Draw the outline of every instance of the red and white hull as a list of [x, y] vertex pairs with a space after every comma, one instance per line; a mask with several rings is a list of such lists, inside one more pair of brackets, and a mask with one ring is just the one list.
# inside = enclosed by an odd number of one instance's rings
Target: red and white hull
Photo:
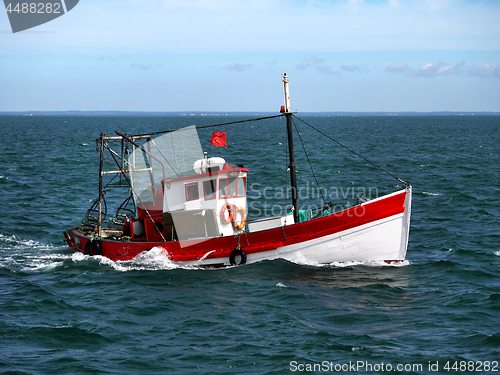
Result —
[[[137, 241], [127, 242], [103, 239], [98, 242], [98, 253], [115, 261], [132, 259], [140, 253], [155, 247], [163, 247], [172, 261], [185, 265], [190, 265], [214, 267], [229, 266], [233, 264], [250, 263], [281, 258], [294, 262], [310, 264], [321, 264], [353, 262], [392, 262], [405, 260], [409, 232], [412, 190], [410, 186], [406, 189], [372, 200], [331, 215], [292, 225], [232, 236], [218, 237], [202, 241], [144, 242]], [[92, 239], [80, 233], [76, 227], [69, 231], [68, 244], [84, 253], [87, 243]]]
[[257, 261], [267, 259], [283, 258], [293, 262], [312, 264], [339, 263], [351, 262], [388, 261], [401, 261], [405, 259], [408, 237], [404, 227], [404, 213], [393, 216], [329, 235], [291, 245], [282, 246], [275, 251], [260, 253], [248, 257], [250, 261]]

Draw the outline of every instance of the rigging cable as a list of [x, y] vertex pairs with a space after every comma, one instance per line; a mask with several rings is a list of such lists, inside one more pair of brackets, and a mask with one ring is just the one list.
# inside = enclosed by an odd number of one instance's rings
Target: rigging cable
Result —
[[[270, 119], [284, 116], [284, 114], [278, 114], [280, 115], [275, 115], [251, 119], [242, 120], [216, 124], [202, 126], [196, 127], [196, 129], [200, 129], [207, 128], [216, 127], [220, 126], [236, 124], [248, 122], [258, 121]], [[155, 135], [169, 133], [177, 131], [181, 131], [185, 129], [178, 129], [176, 130], [168, 130], [164, 131], [140, 134], [138, 134], [130, 136], [131, 137], [137, 137], [151, 135], [149, 136]]]
[[[120, 172], [126, 180], [130, 187], [132, 192], [135, 196], [151, 221], [152, 222], [155, 229], [160, 235], [163, 241], [159, 243], [161, 244], [162, 243], [166, 243], [167, 241], [163, 235], [161, 231], [157, 226], [154, 220], [149, 211], [136, 192], [129, 178], [125, 173], [125, 171], [121, 168], [119, 163], [112, 152], [110, 152], [110, 153], [119, 169]], [[110, 144], [106, 144], [106, 148], [110, 151], [112, 151], [112, 150], [109, 145]]]
[[410, 184], [402, 180], [384, 169], [366, 158], [342, 144], [336, 140], [326, 134], [305, 121], [294, 115], [292, 116], [296, 118], [300, 121], [307, 125], [314, 130], [347, 150], [356, 155], [362, 159], [376, 167], [397, 180], [407, 186], [410, 186]]

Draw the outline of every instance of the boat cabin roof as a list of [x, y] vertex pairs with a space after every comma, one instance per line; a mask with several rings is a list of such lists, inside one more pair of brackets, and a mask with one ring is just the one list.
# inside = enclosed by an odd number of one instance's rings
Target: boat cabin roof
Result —
[[[182, 181], [197, 180], [208, 177], [216, 176], [226, 174], [230, 177], [239, 177], [240, 172], [247, 173], [250, 171], [242, 166], [233, 166], [229, 163], [225, 163], [222, 169], [215, 168], [205, 173], [192, 175], [193, 176], [188, 176], [175, 179], [165, 180], [162, 181], [163, 186], [164, 184]], [[230, 175], [234, 173], [234, 176]]]

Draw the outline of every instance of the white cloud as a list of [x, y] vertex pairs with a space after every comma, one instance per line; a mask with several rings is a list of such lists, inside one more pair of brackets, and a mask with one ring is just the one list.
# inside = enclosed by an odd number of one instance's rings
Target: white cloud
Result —
[[487, 63], [482, 67], [476, 67], [475, 65], [467, 67], [467, 74], [470, 76], [475, 76], [489, 78], [489, 77], [500, 78], [500, 62], [496, 62], [498, 63]]
[[[138, 63], [133, 63], [129, 66], [133, 69], [139, 69], [145, 71], [150, 70], [153, 66], [152, 64]], [[156, 68], [161, 68], [163, 65], [159, 63], [157, 63], [153, 65]]]
[[296, 65], [296, 68], [300, 70], [304, 70], [311, 67], [315, 69], [321, 73], [328, 74], [334, 74], [336, 73], [332, 70], [332, 66], [326, 64], [326, 60], [324, 58], [320, 58], [320, 57], [315, 56], [310, 58], [305, 59], [301, 62]]
[[348, 4], [351, 11], [358, 11], [363, 4], [364, 2], [364, 0], [348, 0]]
[[463, 69], [465, 62], [460, 63], [455, 65], [447, 64], [442, 62], [436, 63], [438, 64], [429, 63], [421, 65], [414, 73], [415, 76], [428, 77], [434, 77], [452, 74], [458, 75], [464, 73]]
[[405, 63], [397, 63], [389, 65], [385, 70], [390, 72], [397, 73], [402, 73], [406, 76], [411, 77], [428, 77], [428, 78], [441, 76], [453, 74], [456, 75], [464, 74], [465, 62], [463, 62], [453, 65], [442, 62], [434, 63], [428, 63], [420, 65], [417, 70], [410, 68], [408, 64], [404, 62]]
[[[305, 70], [309, 68], [315, 69], [317, 71], [324, 74], [334, 74], [338, 75], [339, 73], [334, 70], [334, 66], [330, 64], [323, 58], [316, 56], [312, 56], [314, 57], [304, 59], [300, 63], [296, 64], [296, 68], [300, 70]], [[340, 66], [340, 70], [346, 72], [369, 72], [368, 66], [365, 64], [352, 64], [348, 65], [344, 64]]]
[[310, 58], [305, 59], [300, 63], [296, 65], [297, 69], [303, 70], [308, 68], [312, 66], [316, 66], [320, 64], [324, 64], [325, 63], [325, 59], [315, 56]]
[[150, 70], [152, 66], [150, 64], [138, 63], [133, 63], [129, 66], [134, 69], [139, 69], [144, 71], [149, 70]]
[[357, 64], [345, 65], [345, 64], [340, 66], [340, 69], [347, 72], [369, 72], [369, 68], [364, 64], [358, 65]]
[[424, 1], [428, 7], [430, 9], [433, 11], [437, 11], [442, 9], [445, 8], [449, 7], [453, 5], [453, 1], [451, 0], [424, 0]]
[[465, 73], [469, 76], [473, 77], [494, 78], [500, 78], [500, 62], [494, 63], [487, 63], [482, 67], [478, 67], [475, 65], [468, 65], [464, 62], [459, 63], [454, 65], [441, 62], [435, 64], [433, 63], [428, 63], [420, 65], [418, 69], [413, 69], [405, 62], [401, 63], [395, 63], [390, 65], [385, 68], [386, 71], [394, 73], [401, 73], [409, 77], [426, 77], [430, 78], [447, 75], [460, 75]]
[[390, 72], [397, 73], [402, 73], [407, 76], [411, 76], [413, 72], [413, 70], [407, 66], [409, 65], [405, 62], [401, 63], [394, 63], [385, 68], [385, 70]]
[[227, 66], [223, 68], [226, 70], [240, 72], [247, 70], [252, 68], [254, 66], [251, 64], [247, 64], [235, 63], [233, 64], [227, 65]]

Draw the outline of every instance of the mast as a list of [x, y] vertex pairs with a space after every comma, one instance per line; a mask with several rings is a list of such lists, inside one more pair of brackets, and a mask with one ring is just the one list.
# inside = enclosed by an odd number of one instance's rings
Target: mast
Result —
[[100, 140], [100, 158], [99, 181], [99, 189], [98, 218], [98, 222], [97, 235], [100, 239], [102, 236], [102, 224], [103, 220], [102, 213], [103, 189], [103, 172], [104, 150], [104, 138], [108, 135], [105, 133], [101, 133]]
[[288, 82], [288, 78], [285, 72], [283, 76], [284, 90], [284, 98], [285, 102], [284, 111], [286, 119], [289, 153], [290, 166], [289, 164], [292, 195], [293, 214], [294, 218], [294, 223], [299, 223], [299, 210], [298, 195], [297, 186], [296, 167], [294, 154], [293, 139], [292, 114], [290, 107], [290, 102]]

